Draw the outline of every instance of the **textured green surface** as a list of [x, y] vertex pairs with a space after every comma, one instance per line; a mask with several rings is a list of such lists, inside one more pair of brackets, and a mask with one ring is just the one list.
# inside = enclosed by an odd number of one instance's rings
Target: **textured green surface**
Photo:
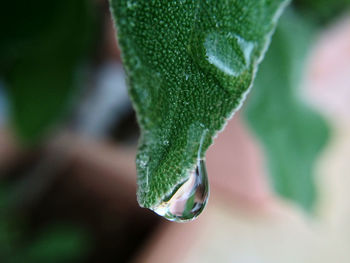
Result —
[[93, 20], [90, 0], [74, 0], [46, 1], [42, 0], [30, 1], [6, 1], [1, 4], [0, 13], [0, 78], [3, 79], [9, 95], [11, 110], [11, 122], [20, 138], [25, 142], [30, 143], [35, 142], [48, 132], [64, 114], [70, 104], [73, 95], [79, 85], [78, 80], [78, 69], [85, 58], [91, 45], [91, 35], [94, 30], [93, 26]]
[[162, 199], [173, 191], [177, 184], [187, 179], [190, 171], [194, 169], [198, 156], [203, 157], [213, 138], [241, 103], [247, 90], [251, 86], [255, 70], [266, 48], [278, 17], [287, 1], [279, 0], [221, 0], [215, 1], [195, 0], [172, 1], [110, 0], [117, 27], [119, 40], [130, 87], [130, 93], [138, 118], [142, 132], [137, 160], [138, 184], [138, 200], [141, 206], [153, 207], [160, 203]]
[[323, 119], [303, 102], [299, 90], [307, 53], [312, 42], [314, 34], [312, 28], [305, 20], [289, 11], [281, 19], [264, 60], [261, 65], [255, 81], [255, 86], [249, 98], [244, 111], [249, 124], [257, 134], [264, 146], [269, 165], [272, 183], [278, 193], [287, 198], [295, 201], [309, 211], [312, 207], [316, 198], [313, 173], [315, 162], [327, 140], [329, 131], [327, 125]]

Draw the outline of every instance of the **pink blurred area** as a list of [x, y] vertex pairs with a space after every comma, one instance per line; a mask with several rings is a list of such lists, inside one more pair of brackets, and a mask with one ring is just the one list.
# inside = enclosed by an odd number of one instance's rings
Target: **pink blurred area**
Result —
[[223, 132], [219, 134], [214, 143], [208, 151], [207, 156], [207, 168], [212, 189], [213, 195], [223, 196], [224, 199], [239, 204], [243, 207], [251, 206], [259, 209], [268, 201], [271, 195], [268, 182], [262, 149], [260, 148], [259, 144], [247, 128], [239, 115], [237, 113], [228, 123]]

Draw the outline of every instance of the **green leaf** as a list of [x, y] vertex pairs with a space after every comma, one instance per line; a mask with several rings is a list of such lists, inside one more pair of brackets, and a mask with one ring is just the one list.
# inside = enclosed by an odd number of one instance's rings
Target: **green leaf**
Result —
[[195, 168], [198, 156], [203, 158], [214, 137], [241, 104], [254, 78], [254, 74], [267, 46], [278, 18], [287, 1], [279, 0], [220, 0], [216, 1], [202, 0], [163, 1], [157, 0], [144, 1], [138, 0], [110, 0], [118, 31], [119, 43], [122, 49], [124, 64], [128, 77], [130, 93], [142, 132], [137, 159], [138, 185], [138, 201], [141, 206], [153, 208], [158, 205], [161, 201], [172, 193], [177, 186], [189, 177], [189, 172]]
[[31, 262], [40, 263], [53, 262], [57, 263], [70, 262], [81, 262], [82, 260], [87, 254], [89, 247], [89, 239], [87, 233], [79, 229], [68, 226], [55, 226], [40, 235], [40, 237], [24, 249], [24, 253], [22, 255], [23, 259], [18, 262]]
[[327, 22], [333, 18], [336, 17], [341, 13], [348, 9], [350, 5], [350, 0], [331, 0], [333, 1], [325, 0], [296, 0], [292, 3], [297, 7], [297, 9], [301, 12], [308, 17], [319, 23], [323, 24]]
[[8, 90], [11, 108], [12, 123], [21, 139], [26, 142], [34, 142], [47, 133], [57, 121], [65, 112], [78, 86], [78, 75], [79, 66], [85, 58], [91, 44], [91, 34], [93, 30], [93, 18], [91, 14], [91, 1], [87, 0], [70, 1], [72, 0], [52, 1], [37, 0], [39, 1], [6, 1], [1, 8], [0, 22], [1, 26], [0, 57], [0, 78], [5, 79], [5, 86]]
[[328, 127], [320, 115], [305, 104], [300, 97], [299, 89], [307, 53], [314, 36], [312, 27], [300, 17], [290, 11], [285, 13], [278, 26], [270, 47], [260, 68], [255, 81], [255, 87], [246, 105], [245, 116], [249, 124], [260, 139], [266, 151], [272, 183], [278, 193], [287, 198], [295, 201], [308, 210], [312, 209], [315, 199], [315, 188], [312, 175], [315, 161], [327, 140], [329, 131]]

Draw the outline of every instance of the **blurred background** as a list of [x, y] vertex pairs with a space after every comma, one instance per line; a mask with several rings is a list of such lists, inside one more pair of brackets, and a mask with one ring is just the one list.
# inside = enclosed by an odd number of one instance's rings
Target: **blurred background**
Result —
[[244, 107], [233, 117], [207, 153], [207, 167], [211, 189], [209, 204], [201, 216], [194, 222], [182, 224], [168, 222], [148, 210], [139, 207], [136, 200], [136, 169], [134, 164], [139, 133], [137, 122], [128, 97], [124, 71], [107, 0], [21, 1], [1, 1], [0, 18], [0, 262], [8, 263], [55, 262], [168, 262], [307, 263], [350, 262], [350, 200], [348, 192], [350, 185], [350, 16], [348, 9], [350, 2], [346, 0], [318, 0], [294, 1], [283, 15]]

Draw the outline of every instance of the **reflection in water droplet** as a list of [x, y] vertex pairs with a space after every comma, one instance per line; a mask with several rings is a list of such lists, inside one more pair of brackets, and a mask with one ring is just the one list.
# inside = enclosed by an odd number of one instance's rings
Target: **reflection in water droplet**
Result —
[[194, 219], [201, 213], [205, 206], [207, 202], [209, 195], [209, 186], [205, 164], [205, 160], [199, 160], [198, 164], [195, 170], [191, 174], [187, 181], [184, 182], [176, 188], [172, 195], [156, 207], [152, 208], [153, 211], [167, 219], [171, 221], [182, 222], [189, 221]]
[[208, 62], [216, 67], [223, 72], [227, 74], [232, 76], [237, 77], [250, 67], [251, 61], [251, 56], [254, 49], [254, 43], [247, 41], [238, 35], [236, 34], [219, 32], [215, 32], [207, 35], [204, 44], [206, 50], [206, 54]]

